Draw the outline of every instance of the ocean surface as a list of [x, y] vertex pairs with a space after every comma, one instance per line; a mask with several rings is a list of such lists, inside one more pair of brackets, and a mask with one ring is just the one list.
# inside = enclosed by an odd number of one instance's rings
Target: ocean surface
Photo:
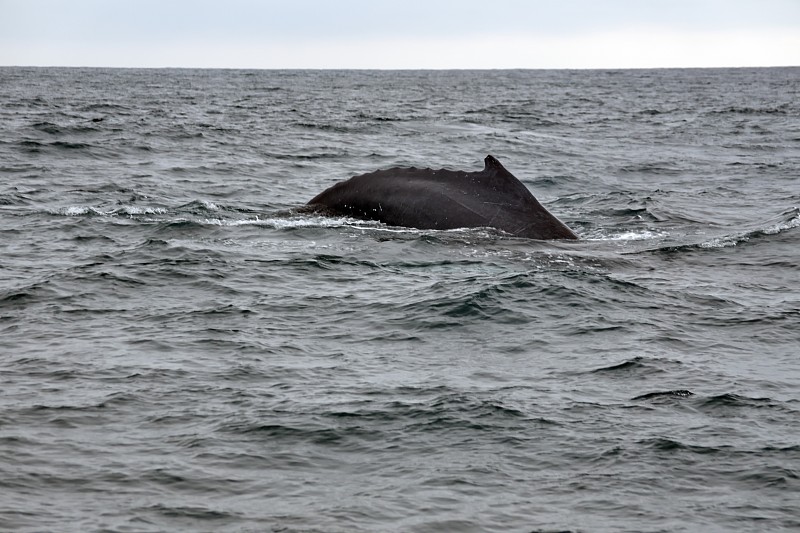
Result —
[[[669, 532], [796, 531], [800, 530], [800, 68], [600, 71], [280, 71], [3, 68], [0, 78], [0, 530], [31, 532]], [[353, 175], [401, 165], [479, 171], [487, 154], [494, 155], [581, 238], [574, 242], [520, 240], [489, 229], [422, 231], [295, 211], [318, 192]]]

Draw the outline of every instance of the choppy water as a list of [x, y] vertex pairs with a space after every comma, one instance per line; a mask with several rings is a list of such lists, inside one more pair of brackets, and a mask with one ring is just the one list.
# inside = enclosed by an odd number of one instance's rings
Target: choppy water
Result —
[[[790, 531], [800, 526], [800, 69], [631, 71], [353, 72], [49, 69], [1, 68], [0, 84], [0, 529], [7, 531]], [[491, 152], [582, 238], [577, 242], [531, 242], [486, 230], [418, 231], [291, 212], [333, 182], [380, 168], [409, 165], [478, 170]]]

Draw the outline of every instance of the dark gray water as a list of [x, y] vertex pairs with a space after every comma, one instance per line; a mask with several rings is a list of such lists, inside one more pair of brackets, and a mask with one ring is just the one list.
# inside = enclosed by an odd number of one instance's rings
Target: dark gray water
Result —
[[[353, 72], [49, 69], [1, 68], [0, 90], [0, 529], [4, 531], [414, 532], [453, 531], [796, 531], [800, 518], [800, 69], [627, 71]], [[320, 191], [352, 175], [396, 165], [477, 170], [492, 153], [582, 239], [576, 243], [515, 240], [492, 230], [417, 231], [291, 212]]]

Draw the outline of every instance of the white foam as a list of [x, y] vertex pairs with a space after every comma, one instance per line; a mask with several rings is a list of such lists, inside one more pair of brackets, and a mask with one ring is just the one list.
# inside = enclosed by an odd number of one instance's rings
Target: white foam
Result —
[[745, 235], [739, 235], [737, 236], [726, 236], [712, 239], [708, 241], [700, 243], [698, 247], [705, 248], [723, 248], [737, 246], [739, 243], [748, 241], [750, 239]]
[[58, 209], [52, 213], [62, 215], [69, 216], [80, 216], [88, 214], [92, 208], [87, 207], [83, 206], [69, 206], [69, 207]]
[[126, 206], [116, 210], [109, 213], [114, 213], [121, 212], [131, 216], [136, 215], [141, 215], [145, 214], [149, 215], [158, 214], [164, 214], [167, 212], [166, 209], [159, 207], [150, 207], [130, 206]]
[[49, 211], [52, 214], [67, 216], [82, 216], [90, 214], [105, 216], [111, 216], [121, 214], [132, 216], [137, 215], [145, 215], [164, 214], [167, 212], [165, 208], [156, 207], [124, 206], [119, 208], [104, 210], [89, 206], [69, 206]]
[[335, 218], [327, 217], [312, 217], [292, 218], [270, 217], [262, 219], [257, 216], [252, 219], [246, 219], [234, 220], [218, 218], [204, 219], [201, 223], [220, 226], [236, 226], [257, 225], [271, 227], [277, 229], [284, 229], [318, 227], [356, 227], [369, 226], [377, 224], [344, 217]]
[[779, 233], [782, 231], [793, 228], [800, 227], [800, 210], [798, 208], [796, 216], [792, 218], [787, 221], [776, 224], [761, 231], [765, 234], [770, 235]]
[[648, 230], [644, 230], [642, 231], [632, 231], [609, 235], [602, 237], [588, 238], [585, 240], [594, 241], [638, 241], [664, 237], [669, 234], [665, 232], [656, 232]]

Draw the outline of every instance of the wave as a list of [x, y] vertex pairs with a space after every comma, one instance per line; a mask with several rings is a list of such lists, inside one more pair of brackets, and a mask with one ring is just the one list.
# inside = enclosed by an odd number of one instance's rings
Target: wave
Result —
[[85, 112], [94, 112], [117, 113], [124, 113], [130, 111], [131, 107], [113, 103], [103, 102], [101, 103], [92, 103], [79, 107], [80, 111]]
[[[593, 374], [603, 374], [611, 378], [619, 376], [625, 378], [632, 376], [643, 376], [655, 374], [664, 373], [667, 367], [679, 367], [683, 364], [675, 360], [638, 356], [636, 357], [614, 364], [590, 370], [589, 372]], [[673, 393], [675, 391], [668, 391], [667, 394]]]
[[793, 207], [774, 219], [760, 224], [758, 228], [709, 238], [702, 241], [683, 244], [672, 244], [638, 251], [633, 253], [647, 252], [652, 253], [673, 253], [685, 251], [715, 249], [733, 247], [764, 238], [780, 234], [800, 227], [800, 208]]
[[[287, 211], [264, 215], [243, 212], [251, 215], [242, 218], [242, 210], [221, 205], [209, 200], [195, 200], [173, 208], [158, 206], [146, 206], [131, 204], [110, 207], [86, 205], [71, 205], [45, 210], [44, 213], [54, 216], [71, 217], [103, 217], [111, 219], [125, 217], [148, 223], [154, 222], [179, 225], [189, 223], [199, 226], [237, 227], [242, 226], [262, 226], [279, 230], [288, 230], [302, 228], [327, 228], [346, 227], [367, 228], [386, 231], [394, 231], [390, 228], [380, 228], [380, 222], [366, 221], [344, 217], [328, 217], [320, 215], [307, 215]], [[9, 197], [8, 202], [18, 204], [15, 197]]]
[[108, 209], [103, 209], [91, 206], [81, 206], [70, 206], [49, 210], [48, 213], [52, 215], [72, 217], [83, 216], [110, 216], [127, 215], [131, 216], [142, 215], [146, 215], [167, 214], [167, 209], [159, 207], [144, 207], [131, 205]]
[[660, 163], [644, 163], [620, 166], [619, 172], [625, 174], [625, 173], [644, 174], [678, 176], [685, 170], [679, 166], [665, 162]]
[[305, 441], [328, 445], [352, 445], [360, 440], [375, 441], [386, 437], [381, 424], [389, 423], [403, 427], [403, 431], [428, 434], [447, 431], [490, 431], [530, 425], [556, 425], [555, 421], [533, 416], [504, 401], [492, 398], [476, 398], [460, 393], [452, 393], [433, 397], [425, 400], [418, 398], [408, 401], [397, 399], [387, 402], [377, 402], [371, 407], [340, 405], [318, 411], [314, 423], [283, 424], [256, 418], [220, 422], [217, 430], [227, 433], [258, 435], [275, 442], [285, 441], [292, 442]]
[[678, 390], [658, 391], [643, 394], [632, 398], [632, 401], [647, 400], [660, 400], [658, 401], [677, 399], [687, 398], [694, 395], [694, 393], [685, 389], [676, 389]]
[[90, 148], [94, 148], [94, 146], [87, 143], [62, 141], [42, 142], [29, 139], [25, 139], [17, 143], [18, 146], [29, 152], [41, 151], [39, 150], [50, 148], [66, 150], [81, 150]]
[[14, 206], [29, 205], [31, 200], [30, 197], [20, 193], [13, 193], [9, 194], [0, 194], [0, 206]]
[[759, 114], [782, 115], [788, 115], [791, 111], [789, 103], [784, 103], [784, 104], [773, 106], [752, 107], [746, 106], [730, 106], [720, 109], [709, 111], [709, 114], [734, 114], [755, 115]]
[[34, 303], [63, 301], [70, 298], [69, 292], [65, 291], [50, 279], [44, 279], [30, 282], [18, 287], [0, 290], [0, 308], [8, 309], [12, 307], [26, 307]]
[[[359, 231], [372, 238], [397, 240], [422, 239], [441, 244], [503, 241], [507, 247], [520, 240], [491, 228], [461, 228], [449, 230], [426, 230], [388, 226], [380, 222], [343, 217], [333, 217], [304, 212], [301, 208], [259, 213], [251, 209], [243, 209], [205, 199], [198, 199], [173, 207], [130, 203], [112, 206], [94, 205], [71, 205], [33, 212], [26, 206], [22, 214], [45, 213], [52, 216], [96, 218], [101, 221], [106, 219], [110, 222], [125, 219], [125, 223], [156, 223], [182, 227], [187, 223], [202, 227], [262, 227], [282, 231], [341, 228], [351, 231]], [[671, 254], [692, 251], [702, 251], [733, 247], [787, 232], [800, 227], [800, 208], [793, 207], [773, 219], [760, 223], [753, 229], [696, 240], [674, 234], [674, 230], [651, 228], [613, 230], [601, 227], [590, 227], [579, 231], [581, 242], [565, 248], [561, 243], [548, 243], [548, 249], [562, 248], [575, 253], [576, 247], [597, 246], [604, 243], [621, 246], [626, 249], [616, 251], [623, 255], [652, 254]], [[18, 194], [0, 197], [0, 204], [25, 206], [25, 199]], [[526, 240], [521, 240], [527, 246], [536, 246]]]
[[715, 410], [721, 408], [742, 408], [746, 407], [755, 408], [774, 408], [779, 407], [779, 403], [770, 398], [754, 398], [732, 393], [726, 393], [709, 397], [703, 400], [699, 407], [702, 409]]
[[182, 205], [178, 207], [178, 210], [184, 210], [193, 212], [214, 211], [220, 211], [221, 207], [217, 204], [213, 202], [206, 200], [196, 200]]
[[[446, 230], [425, 230], [388, 226], [378, 221], [363, 220], [347, 217], [335, 217], [305, 213], [301, 211], [285, 210], [263, 215], [218, 204], [208, 200], [196, 200], [173, 208], [154, 206], [124, 205], [112, 207], [77, 205], [67, 206], [46, 210], [46, 213], [53, 216], [113, 218], [126, 217], [147, 223], [182, 224], [190, 223], [200, 226], [234, 227], [247, 226], [259, 226], [280, 230], [288, 230], [312, 228], [350, 228], [385, 235], [400, 239], [405, 237], [442, 239], [446, 242], [452, 239], [492, 239], [500, 237], [513, 239], [500, 231], [489, 228], [461, 228]], [[241, 217], [243, 213], [251, 216]], [[208, 216], [214, 214], [219, 216]]]
[[693, 408], [710, 416], [733, 416], [737, 411], [740, 415], [743, 410], [768, 410], [776, 416], [796, 417], [798, 411], [785, 402], [766, 397], [751, 397], [734, 393], [725, 393], [708, 396], [698, 394], [686, 389], [675, 389], [644, 393], [631, 398], [631, 401], [647, 401], [662, 404], [670, 404], [676, 401], [686, 400], [691, 402]]
[[584, 240], [593, 241], [642, 241], [668, 237], [669, 233], [665, 231], [658, 231], [643, 229], [644, 230], [632, 231], [624, 231], [620, 233], [614, 233], [602, 236], [603, 230], [598, 230], [593, 233], [600, 236], [592, 236], [584, 237]]
[[[100, 133], [102, 130], [96, 127], [87, 125], [68, 125], [70, 126], [61, 125], [51, 122], [43, 121], [45, 122], [37, 122], [29, 126], [33, 129], [51, 135], [85, 134], [94, 133]], [[96, 123], [98, 121], [92, 121], [92, 123]]]
[[709, 240], [696, 245], [701, 248], [721, 248], [735, 246], [749, 241], [755, 238], [766, 236], [779, 234], [785, 231], [795, 228], [800, 227], [800, 208], [796, 207], [784, 213], [780, 220], [759, 229], [727, 235]]
[[257, 214], [252, 218], [240, 219], [208, 218], [204, 219], [200, 222], [207, 225], [235, 227], [251, 225], [264, 226], [280, 230], [304, 228], [325, 228], [348, 227], [373, 227], [377, 226], [377, 222], [364, 221], [345, 217], [332, 217], [318, 216], [314, 217], [304, 216], [269, 217], [262, 218]]

